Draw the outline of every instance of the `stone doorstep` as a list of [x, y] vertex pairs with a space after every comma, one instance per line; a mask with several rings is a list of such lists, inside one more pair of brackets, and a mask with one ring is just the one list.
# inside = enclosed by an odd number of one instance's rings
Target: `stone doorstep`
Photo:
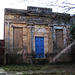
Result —
[[5, 70], [1, 68], [0, 71], [0, 75], [8, 75], [6, 71]]
[[10, 72], [12, 71], [6, 73], [9, 73], [6, 75], [23, 75], [23, 72], [19, 72], [15, 71], [14, 73], [14, 71]]
[[16, 72], [17, 75], [23, 75], [23, 73], [21, 72]]

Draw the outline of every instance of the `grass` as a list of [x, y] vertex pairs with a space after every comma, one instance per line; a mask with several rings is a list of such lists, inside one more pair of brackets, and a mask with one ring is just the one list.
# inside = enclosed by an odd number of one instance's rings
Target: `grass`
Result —
[[23, 75], [29, 75], [25, 72], [23, 72]]
[[[75, 63], [67, 63], [69, 64], [65, 63], [59, 63], [57, 64], [52, 64], [38, 65], [39, 64], [35, 65], [4, 65], [0, 66], [1, 67], [8, 72], [15, 71], [22, 72], [23, 74], [24, 75], [70, 75], [71, 72], [71, 75], [75, 75], [75, 71], [74, 73], [75, 69]], [[38, 73], [38, 71], [39, 71], [39, 72]], [[47, 73], [47, 71], [48, 71], [48, 72]], [[37, 73], [36, 74], [36, 72], [37, 72]]]
[[42, 69], [42, 65], [37, 66], [39, 65], [7, 65], [5, 66], [0, 66], [7, 71], [22, 71], [35, 70], [40, 70], [41, 67]]
[[66, 70], [70, 69], [68, 70], [75, 69], [75, 64], [62, 64], [58, 63], [60, 64], [53, 64], [47, 65], [49, 64], [43, 65], [10, 65], [0, 66], [1, 67], [5, 70], [8, 71], [28, 71], [33, 70], [31, 71], [42, 70], [47, 70], [58, 69], [62, 70], [60, 69], [65, 70]]

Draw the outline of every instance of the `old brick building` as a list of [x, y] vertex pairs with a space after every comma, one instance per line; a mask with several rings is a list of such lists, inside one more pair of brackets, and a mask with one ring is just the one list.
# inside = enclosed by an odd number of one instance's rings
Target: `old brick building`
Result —
[[[69, 37], [70, 20], [70, 16], [69, 14], [59, 13], [52, 12], [52, 9], [48, 8], [32, 7], [28, 7], [27, 10], [13, 9], [6, 8], [5, 11], [4, 23], [5, 27], [5, 53], [8, 54], [16, 54], [14, 53], [20, 54], [31, 53], [35, 53], [35, 57], [38, 58], [46, 58], [45, 54], [50, 53], [58, 53], [69, 44], [69, 39], [70, 35]], [[23, 56], [23, 60], [26, 60], [25, 56]]]

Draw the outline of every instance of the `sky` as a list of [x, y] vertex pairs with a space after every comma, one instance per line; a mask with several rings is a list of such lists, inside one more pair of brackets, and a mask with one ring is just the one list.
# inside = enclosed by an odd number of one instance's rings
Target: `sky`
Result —
[[[58, 5], [63, 5], [62, 2], [66, 1], [66, 0], [2, 0], [0, 2], [0, 40], [3, 39], [4, 39], [4, 9], [7, 8], [11, 8], [15, 9], [13, 8], [18, 9], [22, 9], [26, 10], [27, 8], [27, 6], [32, 6], [39, 7], [52, 8], [53, 13], [54, 12], [58, 12], [63, 13], [64, 11], [63, 12], [64, 8], [62, 8], [62, 9], [55, 6], [50, 6], [50, 4], [51, 2], [56, 3], [54, 2], [58, 1], [57, 4]], [[75, 0], [67, 0], [68, 1], [66, 2], [69, 3], [73, 3], [71, 4], [75, 3]], [[74, 9], [71, 10], [67, 13], [71, 14], [74, 14], [75, 13]], [[75, 5], [69, 5], [69, 6], [73, 7], [72, 6], [74, 7]], [[67, 6], [68, 6], [68, 4], [67, 4], [63, 4]]]

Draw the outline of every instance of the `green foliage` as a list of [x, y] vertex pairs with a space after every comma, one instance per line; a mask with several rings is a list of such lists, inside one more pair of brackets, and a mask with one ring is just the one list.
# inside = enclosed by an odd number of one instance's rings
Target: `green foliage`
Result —
[[29, 75], [25, 72], [23, 72], [23, 75]]
[[72, 25], [70, 30], [71, 36], [71, 40], [75, 40], [75, 25]]
[[[2, 67], [5, 71], [9, 72], [11, 72], [9, 73], [13, 75], [12, 73], [12, 71], [15, 73], [15, 71], [21, 72], [22, 74], [21, 75], [70, 75], [72, 72], [72, 75], [75, 75], [75, 72], [73, 71], [75, 68], [75, 63], [54, 63], [56, 64], [52, 64], [38, 65], [39, 64], [35, 65], [2, 65]], [[20, 75], [21, 74], [16, 74], [18, 73], [15, 74], [14, 75]], [[1, 67], [1, 66], [0, 65], [0, 67]], [[73, 70], [72, 71], [72, 69], [73, 69]]]
[[36, 70], [40, 70], [41, 67], [42, 69], [42, 65], [37, 66], [39, 65], [5, 65], [7, 66], [2, 66], [3, 69], [7, 71], [23, 71]]

